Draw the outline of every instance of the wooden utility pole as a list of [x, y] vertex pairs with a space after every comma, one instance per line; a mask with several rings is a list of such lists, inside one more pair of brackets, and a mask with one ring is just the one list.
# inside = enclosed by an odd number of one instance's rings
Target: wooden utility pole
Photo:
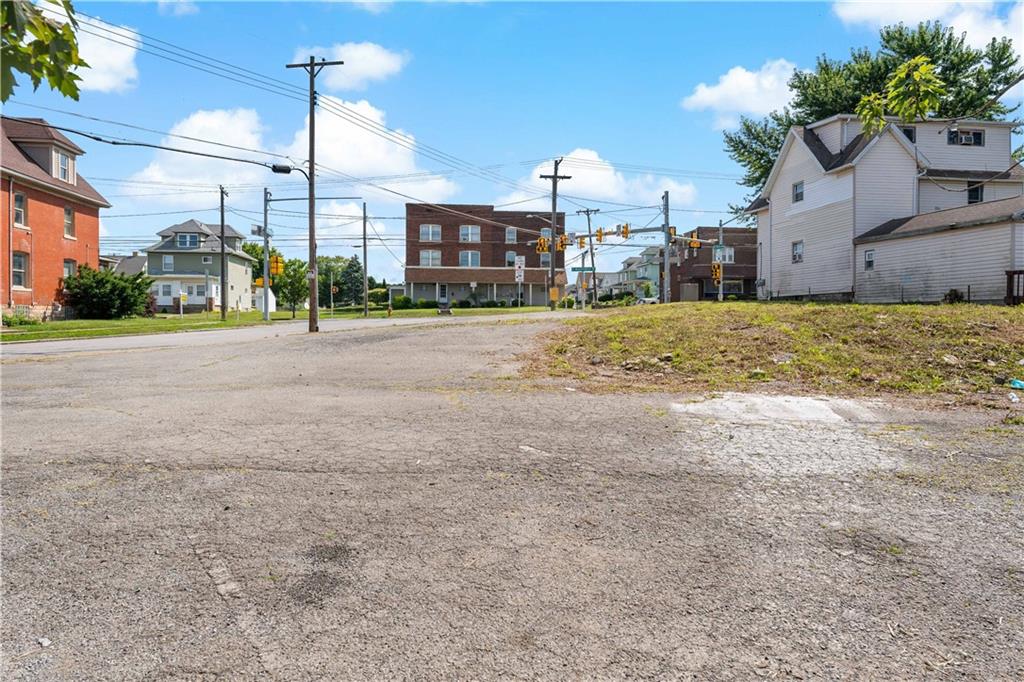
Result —
[[222, 321], [226, 320], [228, 283], [225, 229], [225, 199], [227, 193], [223, 186], [219, 186], [220, 198], [220, 295], [220, 317]]
[[363, 260], [362, 264], [363, 272], [363, 306], [364, 318], [368, 316], [368, 278], [367, 245], [367, 219], [366, 202], [364, 201], [362, 205], [363, 209], [363, 240], [362, 244]]
[[[600, 212], [600, 209], [588, 209], [576, 210], [576, 214], [585, 214], [587, 218], [589, 250], [593, 271], [591, 274], [592, 306], [596, 305], [598, 296], [596, 285], [596, 263], [591, 222], [591, 215]], [[585, 258], [581, 260], [585, 265]]]
[[558, 238], [557, 207], [557, 187], [559, 179], [571, 179], [572, 176], [560, 176], [557, 172], [562, 159], [554, 159], [554, 170], [552, 175], [541, 175], [540, 179], [550, 179], [552, 183], [552, 211], [551, 216], [552, 238], [549, 245], [550, 262], [549, 277], [549, 307], [553, 312], [557, 306], [556, 277], [556, 242]]

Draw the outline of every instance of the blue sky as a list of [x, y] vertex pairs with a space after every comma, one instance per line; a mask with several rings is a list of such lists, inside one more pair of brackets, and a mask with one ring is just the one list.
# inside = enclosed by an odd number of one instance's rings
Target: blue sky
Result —
[[[123, 45], [86, 33], [82, 53], [92, 65], [79, 103], [21, 87], [5, 113], [42, 116], [54, 123], [114, 136], [217, 152], [215, 147], [24, 106], [38, 105], [305, 159], [306, 108], [303, 102], [200, 72], [147, 53], [163, 46], [158, 39], [303, 88], [306, 74], [283, 65], [313, 52], [347, 61], [321, 74], [318, 90], [343, 112], [347, 109], [410, 135], [419, 151], [426, 145], [475, 166], [493, 167], [500, 179], [457, 173], [428, 153], [415, 153], [325, 112], [318, 116], [318, 162], [355, 176], [407, 176], [433, 170], [450, 174], [379, 181], [383, 185], [425, 200], [471, 203], [521, 202], [514, 207], [550, 210], [545, 186], [536, 178], [539, 160], [568, 155], [563, 172], [574, 176], [560, 187], [576, 203], [560, 202], [560, 209], [573, 212], [582, 204], [603, 209], [597, 225], [658, 222], [654, 209], [619, 212], [624, 205], [653, 206], [668, 188], [679, 229], [716, 222], [746, 191], [734, 183], [741, 170], [723, 153], [721, 133], [742, 114], [760, 115], [787, 102], [785, 80], [793, 68], [809, 68], [818, 54], [842, 57], [853, 47], [877, 45], [877, 26], [895, 20], [942, 19], [967, 32], [971, 42], [983, 42], [992, 35], [1012, 35], [1020, 45], [1024, 24], [1022, 3], [468, 3], [79, 3], [78, 9], [111, 25], [86, 24], [86, 31], [116, 37]], [[214, 222], [217, 184], [229, 186], [229, 222], [244, 232], [260, 218], [260, 187], [270, 185], [276, 197], [302, 196], [301, 176], [286, 178], [255, 167], [76, 140], [88, 153], [78, 167], [114, 204], [101, 219], [107, 250], [124, 252], [147, 245], [157, 230], [190, 217]], [[358, 224], [345, 224], [359, 206], [347, 201], [322, 202], [320, 254], [351, 255]], [[402, 216], [402, 199], [324, 175], [320, 195], [366, 196], [371, 216]], [[285, 255], [304, 255], [302, 215], [278, 213], [272, 217]], [[370, 249], [370, 273], [400, 282], [401, 264], [378, 244]], [[403, 222], [379, 219], [374, 224], [399, 259], [404, 258]], [[600, 269], [610, 269], [636, 249], [609, 247], [599, 259]], [[272, 158], [223, 148], [222, 153], [263, 160]], [[276, 207], [301, 212], [302, 202]], [[569, 229], [585, 224], [574, 216]]]

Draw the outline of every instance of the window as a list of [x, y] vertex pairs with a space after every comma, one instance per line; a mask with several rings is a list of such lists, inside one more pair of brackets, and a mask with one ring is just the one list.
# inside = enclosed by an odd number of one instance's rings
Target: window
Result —
[[199, 297], [204, 297], [205, 299], [206, 293], [206, 285], [196, 285], [196, 295]]
[[60, 179], [66, 182], [71, 182], [70, 157], [66, 154], [62, 152], [58, 152], [59, 172], [59, 179]]
[[191, 297], [192, 296], [194, 295], [195, 291], [194, 292], [195, 288], [194, 285], [187, 285], [187, 295]]
[[182, 233], [177, 235], [177, 246], [181, 248], [197, 248], [199, 240], [199, 235], [195, 233]]
[[952, 129], [947, 132], [947, 145], [974, 146], [984, 146], [984, 130], [962, 130]]
[[977, 185], [969, 186], [967, 193], [967, 204], [973, 204], [983, 202], [984, 190], [984, 185], [978, 184]]
[[550, 252], [544, 252], [540, 254], [540, 267], [550, 267], [551, 260], [551, 256]]
[[460, 233], [459, 242], [480, 242], [480, 226], [474, 225], [460, 225]]
[[75, 237], [75, 232], [74, 209], [70, 207], [64, 207], [64, 237]]
[[459, 263], [460, 267], [480, 267], [480, 251], [459, 251]]
[[803, 240], [794, 242], [793, 241], [791, 249], [792, 259], [792, 263], [803, 263], [804, 245]]
[[514, 267], [516, 262], [517, 252], [513, 251], [505, 251], [505, 263], [506, 267]]
[[213, 257], [211, 256], [203, 256], [202, 259], [202, 264], [204, 264], [208, 265], [213, 263]]
[[541, 236], [545, 238], [550, 240], [552, 236], [552, 231], [550, 227], [546, 227], [548, 228], [542, 228], [541, 231]]
[[419, 238], [421, 242], [441, 241], [441, 225], [426, 224], [424, 225], [420, 225], [420, 236]]
[[900, 128], [900, 129], [908, 140], [912, 143], [916, 143], [916, 128], [912, 126], [905, 126]]
[[23, 252], [14, 252], [12, 259], [12, 285], [16, 287], [28, 288], [29, 279], [28, 265], [29, 261], [28, 254]]
[[729, 294], [739, 295], [743, 294], [743, 280], [724, 280], [722, 284], [723, 286], [723, 293], [728, 295]]
[[77, 271], [77, 261], [70, 259], [65, 259], [63, 262], [63, 276], [65, 279], [73, 276]]
[[874, 270], [875, 256], [874, 250], [866, 250], [864, 253], [864, 270], [869, 271]]
[[172, 286], [169, 284], [162, 284], [161, 287], [161, 296], [168, 297], [172, 296]]
[[441, 266], [441, 250], [420, 250], [420, 267], [437, 267]]
[[505, 244], [513, 244], [517, 243], [517, 229], [513, 227], [507, 227], [505, 231]]
[[728, 264], [735, 263], [735, 248], [731, 246], [725, 246], [720, 250], [721, 258], [721, 263]]
[[804, 197], [804, 182], [800, 181], [792, 185], [792, 203], [803, 201]]
[[164, 255], [162, 258], [162, 267], [163, 271], [174, 271], [174, 255]]
[[25, 195], [20, 193], [15, 193], [14, 198], [14, 224], [23, 226], [27, 225], [27, 217], [26, 208], [27, 204]]

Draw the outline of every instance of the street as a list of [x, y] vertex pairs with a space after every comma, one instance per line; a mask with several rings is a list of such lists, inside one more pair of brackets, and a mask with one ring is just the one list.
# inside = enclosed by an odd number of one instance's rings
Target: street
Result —
[[2, 677], [19, 680], [145, 679], [618, 678], [1019, 678], [1024, 676], [1024, 515], [1021, 510], [1019, 441], [998, 430], [992, 413], [904, 400], [830, 400], [806, 396], [592, 393], [573, 381], [523, 373], [524, 361], [567, 314], [541, 314], [503, 319], [323, 321], [320, 335], [302, 334], [302, 325], [3, 346]]

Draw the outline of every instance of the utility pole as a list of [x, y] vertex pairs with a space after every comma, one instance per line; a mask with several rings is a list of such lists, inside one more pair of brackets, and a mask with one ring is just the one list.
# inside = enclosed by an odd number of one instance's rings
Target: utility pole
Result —
[[343, 61], [327, 61], [321, 58], [319, 62], [311, 55], [306, 63], [287, 64], [285, 68], [302, 68], [307, 71], [309, 78], [309, 86], [308, 90], [309, 106], [308, 198], [309, 260], [309, 295], [310, 307], [308, 332], [318, 332], [318, 284], [317, 277], [315, 221], [315, 115], [317, 100], [314, 80], [323, 67], [343, 64]]
[[663, 225], [664, 235], [663, 279], [663, 303], [671, 303], [670, 259], [670, 247], [671, 243], [670, 230], [670, 221], [669, 192], [666, 190], [663, 194], [663, 207], [664, 221]]
[[363, 306], [364, 318], [368, 317], [368, 273], [367, 250], [367, 218], [366, 203], [364, 200], [363, 205], [363, 241], [362, 245], [363, 253]]
[[[585, 214], [587, 218], [589, 249], [593, 271], [591, 274], [592, 306], [597, 303], [596, 276], [596, 264], [593, 237], [591, 225], [591, 215], [600, 212], [600, 209], [590, 209], [576, 210], [576, 214]], [[583, 261], [585, 264], [585, 257]]]
[[552, 183], [552, 213], [551, 217], [552, 235], [549, 246], [550, 261], [549, 280], [549, 309], [554, 311], [557, 303], [556, 278], [556, 241], [558, 237], [557, 230], [557, 184], [560, 179], [569, 179], [573, 176], [562, 176], [558, 175], [558, 168], [563, 159], [559, 158], [553, 161], [554, 168], [553, 175], [540, 175], [540, 179], [550, 179]]
[[725, 254], [724, 235], [724, 224], [722, 220], [719, 220], [718, 241], [719, 248], [718, 252], [720, 256], [719, 263], [720, 269], [719, 274], [718, 295], [717, 300], [721, 303], [724, 299], [724, 258]]
[[269, 260], [270, 258], [270, 234], [268, 222], [268, 213], [271, 194], [268, 188], [264, 188], [264, 218], [262, 232], [264, 242], [263, 257], [263, 320], [270, 322], [269, 304], [270, 276]]
[[225, 234], [225, 199], [227, 193], [222, 185], [219, 186], [220, 198], [220, 294], [220, 317], [222, 321], [226, 321], [227, 303], [227, 264]]
[[330, 297], [331, 317], [333, 317], [334, 301], [334, 289], [333, 270], [333, 266], [330, 270]]

